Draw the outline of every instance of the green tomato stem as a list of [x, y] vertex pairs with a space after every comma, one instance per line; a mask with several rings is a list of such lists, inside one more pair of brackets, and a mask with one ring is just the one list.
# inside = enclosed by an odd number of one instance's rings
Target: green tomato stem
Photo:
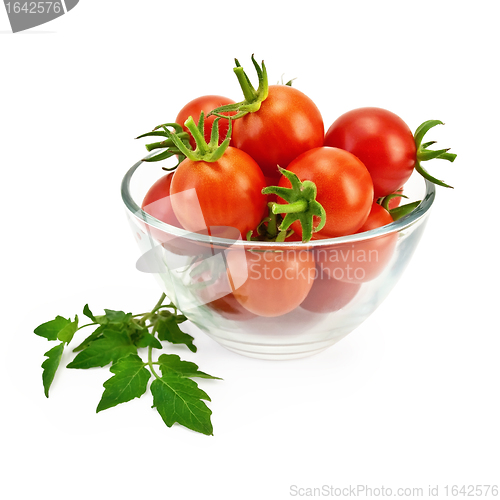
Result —
[[238, 103], [230, 104], [218, 107], [211, 111], [207, 116], [215, 115], [215, 116], [228, 119], [229, 117], [221, 114], [227, 112], [236, 111], [236, 114], [230, 117], [231, 120], [236, 120], [249, 113], [258, 111], [263, 101], [267, 98], [269, 90], [267, 71], [263, 60], [261, 68], [252, 54], [251, 59], [258, 76], [259, 86], [255, 91], [247, 75], [239, 63], [237, 59], [235, 59], [236, 66], [233, 70], [237, 78], [243, 93], [245, 100]]
[[285, 213], [283, 214], [292, 213], [299, 213], [303, 212], [307, 210], [308, 205], [307, 201], [303, 200], [298, 200], [287, 204], [283, 204], [273, 203], [272, 210], [272, 214], [276, 214]]

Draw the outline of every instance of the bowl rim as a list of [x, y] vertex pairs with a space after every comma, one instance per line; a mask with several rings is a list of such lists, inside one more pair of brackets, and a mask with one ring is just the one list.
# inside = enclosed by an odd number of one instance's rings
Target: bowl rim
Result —
[[340, 237], [312, 240], [307, 243], [297, 242], [273, 242], [251, 241], [240, 239], [236, 240], [211, 236], [206, 234], [194, 233], [163, 222], [147, 213], [135, 202], [130, 193], [130, 183], [135, 172], [145, 161], [139, 159], [126, 173], [122, 180], [121, 187], [121, 194], [123, 202], [132, 215], [138, 218], [148, 225], [153, 227], [173, 236], [187, 239], [205, 244], [215, 244], [227, 246], [239, 246], [275, 250], [279, 248], [284, 249], [308, 249], [364, 241], [401, 231], [415, 224], [427, 214], [432, 206], [435, 199], [435, 185], [423, 177], [419, 176], [425, 184], [425, 194], [419, 205], [409, 214], [387, 225], [361, 233], [357, 233]]

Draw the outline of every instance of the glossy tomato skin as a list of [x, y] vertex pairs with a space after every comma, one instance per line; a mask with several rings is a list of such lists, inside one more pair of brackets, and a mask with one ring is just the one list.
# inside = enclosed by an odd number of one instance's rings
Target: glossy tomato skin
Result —
[[[361, 233], [387, 225], [393, 222], [392, 217], [389, 212], [380, 205], [378, 203], [374, 202], [372, 206], [368, 217], [364, 224], [358, 229], [357, 233]], [[397, 197], [396, 200], [401, 198]]]
[[[338, 244], [315, 251], [315, 258], [322, 273], [344, 283], [361, 284], [372, 280], [381, 274], [388, 264], [393, 254], [399, 235], [395, 232], [386, 235], [350, 243]], [[361, 233], [387, 225], [394, 221], [388, 211], [376, 203], [373, 203], [368, 219], [356, 233]]]
[[[173, 178], [174, 172], [170, 172], [159, 179], [151, 186], [144, 198], [142, 205], [142, 209], [148, 214], [165, 223], [179, 228], [183, 228], [173, 210], [170, 194], [170, 188]], [[175, 236], [170, 233], [144, 223], [141, 224], [148, 233], [167, 250], [178, 255], [199, 255], [212, 252], [209, 248], [189, 239]], [[207, 228], [202, 228], [196, 232], [208, 236], [209, 232]]]
[[159, 220], [168, 224], [181, 228], [182, 226], [173, 211], [170, 196], [170, 188], [174, 172], [170, 172], [159, 179], [152, 185], [145, 196], [142, 204], [142, 208], [145, 212]]
[[[256, 315], [266, 317], [274, 317], [281, 316], [290, 312], [299, 306], [311, 289], [314, 279], [315, 262], [312, 252], [306, 250], [264, 251], [253, 251], [245, 250], [247, 278], [245, 282], [233, 291], [236, 300], [246, 309]], [[229, 252], [227, 257], [232, 272], [238, 272], [237, 266], [232, 262], [234, 253]]]
[[[202, 110], [205, 116], [204, 127], [204, 136], [207, 143], [210, 141], [212, 125], [216, 117], [214, 116], [206, 117], [210, 111], [220, 106], [234, 103], [234, 101], [226, 97], [215, 95], [206, 95], [194, 99], [185, 105], [179, 112], [175, 121], [183, 127], [184, 131], [189, 132], [184, 123], [191, 115], [197, 124]], [[229, 122], [225, 119], [219, 120], [219, 144], [223, 141], [227, 134]], [[191, 135], [190, 143], [193, 150], [196, 150], [196, 143]], [[235, 112], [223, 113], [229, 115], [235, 114]]]
[[255, 159], [267, 177], [277, 180], [280, 176], [277, 166], [284, 168], [296, 157], [307, 150], [323, 145], [324, 135], [324, 126], [322, 117], [319, 110], [312, 100], [297, 89], [284, 85], [270, 85], [267, 98], [263, 101], [259, 110], [248, 114], [234, 121], [233, 126], [232, 145], [246, 152]]
[[244, 240], [248, 231], [255, 229], [262, 219], [267, 209], [267, 200], [261, 191], [266, 185], [262, 171], [254, 160], [247, 154], [242, 151], [229, 146], [222, 157], [215, 162], [197, 161], [186, 159], [178, 166], [174, 174], [170, 190], [172, 197], [172, 206], [175, 214], [184, 228], [189, 231], [196, 232], [203, 228], [208, 228], [217, 226], [237, 228]]
[[[331, 238], [351, 234], [357, 231], [366, 220], [369, 214], [373, 200], [373, 184], [369, 173], [361, 161], [349, 152], [337, 148], [321, 147], [307, 151], [290, 163], [287, 170], [296, 174], [301, 181], [309, 180], [315, 183], [317, 188], [317, 195], [316, 200], [322, 205], [326, 212], [326, 223], [323, 229], [313, 234], [313, 239]], [[291, 227], [298, 235], [302, 236], [302, 230], [299, 222], [294, 222]], [[279, 186], [290, 187], [290, 181], [283, 175], [279, 182]], [[320, 222], [316, 219], [315, 226]], [[280, 198], [280, 203], [285, 203]]]
[[339, 117], [330, 127], [325, 136], [324, 145], [340, 148], [350, 152], [359, 158], [365, 165], [372, 177], [374, 188], [374, 194], [376, 198], [385, 196], [399, 189], [408, 180], [416, 164], [416, 147], [413, 135], [406, 123], [397, 115], [382, 108], [370, 107], [365, 107], [352, 110]]

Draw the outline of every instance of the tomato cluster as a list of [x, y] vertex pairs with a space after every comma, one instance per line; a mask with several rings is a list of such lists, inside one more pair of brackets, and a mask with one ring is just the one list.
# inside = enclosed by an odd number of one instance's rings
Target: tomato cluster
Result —
[[[209, 95], [196, 98], [181, 109], [175, 122], [161, 125], [143, 136], [161, 136], [164, 140], [147, 146], [148, 150], [161, 149], [159, 153], [144, 160], [156, 161], [176, 155], [180, 159], [177, 168], [156, 182], [144, 198], [142, 209], [161, 221], [194, 232], [214, 234], [215, 228], [232, 227], [239, 237], [253, 241], [276, 241], [276, 247], [253, 251], [248, 247], [243, 261], [237, 257], [231, 265], [231, 251], [227, 256], [226, 278], [233, 284], [232, 293], [207, 301], [209, 306], [232, 318], [247, 319], [253, 315], [278, 316], [288, 313], [299, 306], [309, 311], [323, 313], [340, 309], [353, 299], [362, 283], [375, 279], [389, 262], [396, 244], [397, 234], [363, 240], [344, 248], [335, 243], [322, 245], [316, 249], [298, 245], [299, 251], [279, 248], [282, 241], [324, 240], [363, 232], [386, 225], [415, 208], [415, 203], [398, 207], [404, 185], [415, 169], [432, 182], [449, 187], [429, 174], [421, 165], [422, 161], [437, 158], [453, 161], [456, 155], [444, 150], [429, 150], [433, 142], [421, 143], [428, 129], [442, 122], [434, 120], [423, 123], [413, 135], [404, 121], [392, 112], [374, 107], [359, 108], [348, 112], [336, 119], [326, 132], [320, 111], [310, 98], [290, 85], [268, 85], [266, 66], [258, 64], [252, 56], [259, 83], [256, 90], [237, 60], [234, 69], [245, 99], [239, 103], [225, 97]], [[239, 286], [234, 286], [233, 275], [244, 275], [247, 279]], [[165, 245], [165, 238], [152, 234]], [[364, 260], [359, 258], [360, 251], [366, 256]], [[377, 258], [366, 259], [372, 253]]]

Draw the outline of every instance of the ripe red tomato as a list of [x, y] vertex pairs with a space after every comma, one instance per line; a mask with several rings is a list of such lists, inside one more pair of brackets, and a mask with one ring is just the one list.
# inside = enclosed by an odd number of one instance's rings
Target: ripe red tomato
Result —
[[[274, 317], [283, 315], [295, 309], [304, 300], [312, 286], [314, 279], [315, 264], [312, 252], [306, 250], [260, 251], [250, 251], [245, 251], [246, 259], [246, 269], [242, 270], [249, 275], [243, 285], [233, 291], [236, 300], [247, 310], [257, 315], [267, 317]], [[227, 256], [231, 273], [237, 273], [239, 265], [236, 261], [241, 255], [229, 252]]]
[[341, 309], [351, 302], [357, 294], [362, 284], [355, 283], [343, 282], [335, 279], [326, 273], [322, 273], [320, 267], [317, 267], [317, 271], [315, 279], [311, 289], [305, 300], [299, 306], [311, 312], [322, 313], [328, 313], [337, 311]]
[[245, 321], [257, 316], [243, 307], [236, 298], [232, 292], [228, 294], [205, 304], [211, 309], [215, 311], [220, 315], [227, 319], [239, 321]]
[[[372, 205], [369, 215], [365, 223], [358, 229], [357, 233], [361, 233], [384, 226], [393, 222], [393, 220], [389, 212], [376, 202], [375, 201]], [[396, 199], [400, 199], [399, 197]]]
[[[234, 103], [234, 101], [226, 97], [215, 95], [207, 95], [196, 98], [185, 105], [179, 112], [175, 122], [181, 125], [185, 131], [189, 133], [188, 128], [183, 124], [191, 115], [197, 123], [202, 110], [205, 116], [204, 127], [204, 136], [207, 143], [210, 141], [212, 126], [216, 116], [205, 117], [209, 112], [220, 106]], [[229, 124], [228, 120], [221, 120], [219, 123], [219, 144], [223, 141], [226, 136]], [[190, 143], [193, 150], [197, 147], [194, 139], [191, 135]], [[235, 114], [235, 112], [222, 113], [228, 116]]]
[[399, 189], [409, 178], [416, 164], [416, 147], [413, 135], [407, 124], [394, 113], [380, 108], [372, 107], [365, 107], [352, 110], [342, 115], [331, 125], [326, 134], [324, 144], [328, 146], [340, 148], [350, 152], [359, 158], [365, 165], [372, 177], [374, 188], [374, 194], [376, 198], [387, 195]]
[[159, 179], [152, 185], [145, 196], [142, 204], [142, 208], [145, 212], [159, 220], [168, 224], [181, 228], [182, 226], [173, 211], [170, 196], [170, 187], [173, 176], [173, 172], [170, 172]]
[[267, 200], [261, 191], [266, 185], [262, 171], [254, 160], [248, 154], [229, 146], [220, 159], [212, 162], [200, 160], [196, 161], [187, 158], [177, 167], [172, 180], [170, 191], [172, 198], [172, 208], [179, 221], [186, 230], [194, 232], [213, 226], [227, 226], [237, 228], [245, 240], [248, 231], [252, 230], [259, 224], [267, 209]]
[[[329, 276], [340, 281], [348, 283], [362, 283], [370, 281], [379, 276], [386, 267], [392, 257], [398, 238], [398, 233], [390, 233], [383, 236], [349, 243], [332, 245], [331, 247], [315, 250], [315, 258], [320, 269]], [[389, 212], [377, 203], [373, 203], [368, 219], [356, 233], [361, 233], [390, 224], [393, 220]]]
[[[313, 239], [330, 238], [351, 234], [357, 231], [366, 220], [369, 214], [373, 200], [373, 184], [369, 173], [361, 161], [349, 152], [337, 148], [325, 147], [320, 147], [308, 151], [302, 154], [289, 164], [287, 170], [296, 174], [301, 181], [308, 180], [313, 182], [317, 188], [317, 202], [322, 205], [326, 213], [326, 223], [323, 229], [313, 234]], [[298, 235], [302, 236], [302, 228], [300, 222], [296, 221], [290, 226]], [[278, 183], [280, 187], [291, 187], [290, 181], [283, 175]], [[319, 221], [315, 219], [314, 226], [318, 225]], [[279, 203], [284, 203], [283, 199], [279, 199]]]
[[[142, 208], [145, 212], [159, 220], [168, 224], [179, 228], [183, 228], [175, 214], [172, 207], [172, 201], [170, 195], [170, 188], [174, 172], [170, 172], [156, 181], [150, 188], [145, 196], [142, 204]], [[157, 242], [161, 243], [164, 248], [177, 255], [199, 255], [211, 253], [210, 248], [195, 241], [186, 238], [174, 236], [170, 233], [157, 228], [145, 223], [140, 223], [144, 228]], [[208, 228], [201, 228], [196, 232], [206, 235], [210, 234]], [[212, 228], [211, 234], [218, 231], [222, 232], [223, 228]], [[222, 233], [220, 236], [225, 237]]]
[[249, 113], [234, 121], [233, 126], [232, 145], [248, 153], [259, 165], [266, 176], [272, 179], [278, 179], [280, 175], [276, 166], [284, 168], [296, 157], [307, 150], [323, 145], [324, 133], [324, 126], [322, 117], [319, 110], [311, 99], [297, 89], [284, 85], [271, 85], [266, 99], [262, 102], [259, 110]]

